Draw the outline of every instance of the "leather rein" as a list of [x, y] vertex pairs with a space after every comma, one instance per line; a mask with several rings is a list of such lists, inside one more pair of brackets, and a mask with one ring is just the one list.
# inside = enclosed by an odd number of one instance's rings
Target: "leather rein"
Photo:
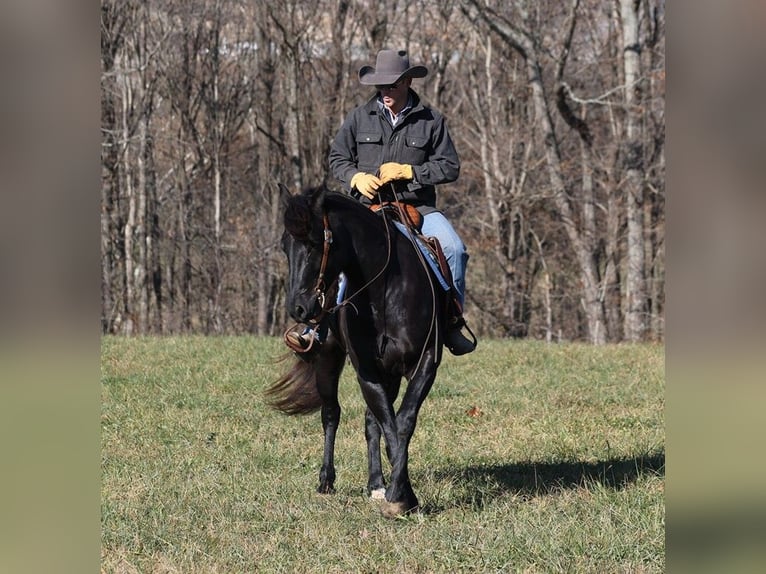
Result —
[[323, 250], [319, 274], [314, 289], [320, 302], [322, 309], [322, 313], [320, 313], [320, 318], [325, 313], [326, 289], [324, 277], [329, 256], [330, 246], [333, 241], [332, 232], [329, 226], [329, 220], [327, 214], [323, 212], [323, 235], [324, 239], [323, 246]]

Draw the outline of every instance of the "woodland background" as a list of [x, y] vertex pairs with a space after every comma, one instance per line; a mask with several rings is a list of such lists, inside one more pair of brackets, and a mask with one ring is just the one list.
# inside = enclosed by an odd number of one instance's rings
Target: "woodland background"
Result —
[[468, 246], [467, 319], [479, 336], [606, 342], [665, 340], [665, 0], [307, 0], [101, 0], [102, 185], [101, 190], [101, 332], [121, 334], [280, 334], [288, 322], [284, 309], [285, 258], [280, 249], [278, 181], [296, 190], [324, 182], [338, 188], [327, 167], [328, 147], [345, 114], [373, 94], [357, 81], [357, 71], [385, 47], [408, 50], [412, 62], [427, 65], [430, 74], [412, 85], [425, 101], [445, 113], [463, 165], [459, 181], [439, 188], [439, 207], [448, 215]]

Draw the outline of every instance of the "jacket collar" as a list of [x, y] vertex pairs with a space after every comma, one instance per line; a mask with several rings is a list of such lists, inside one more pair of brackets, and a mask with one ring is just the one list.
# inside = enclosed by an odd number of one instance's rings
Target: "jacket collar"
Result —
[[[410, 88], [408, 92], [411, 99], [412, 97], [412, 108], [408, 115], [411, 115], [425, 108], [424, 107], [418, 94]], [[377, 91], [374, 96], [365, 104], [365, 108], [368, 113], [373, 114], [379, 113], [378, 104], [378, 99], [379, 95]]]

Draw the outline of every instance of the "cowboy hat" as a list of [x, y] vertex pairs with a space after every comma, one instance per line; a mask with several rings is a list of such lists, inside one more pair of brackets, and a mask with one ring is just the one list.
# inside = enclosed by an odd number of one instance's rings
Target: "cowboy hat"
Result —
[[359, 71], [359, 80], [361, 84], [368, 85], [390, 85], [396, 83], [401, 77], [406, 76], [417, 78], [424, 78], [428, 73], [428, 69], [423, 65], [410, 66], [409, 59], [406, 51], [400, 50], [398, 51], [385, 49], [378, 52], [375, 67], [369, 66], [363, 66]]

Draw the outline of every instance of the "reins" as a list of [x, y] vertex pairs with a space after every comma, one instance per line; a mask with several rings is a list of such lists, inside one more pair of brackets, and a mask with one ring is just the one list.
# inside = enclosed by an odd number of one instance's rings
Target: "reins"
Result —
[[324, 239], [323, 244], [323, 250], [319, 274], [314, 289], [320, 301], [321, 307], [324, 309], [326, 295], [325, 293], [324, 276], [329, 256], [330, 245], [331, 245], [333, 241], [332, 232], [329, 226], [329, 221], [326, 211], [323, 215], [323, 235]]
[[[434, 282], [427, 263], [417, 244], [417, 240], [414, 234], [411, 216], [405, 211], [396, 191], [395, 186], [392, 182], [390, 186], [395, 201], [388, 203], [398, 209], [400, 221], [407, 231], [407, 236], [427, 277], [432, 297], [432, 314], [427, 341], [433, 333], [435, 326], [438, 330], [437, 320], [436, 297]], [[386, 232], [388, 249], [385, 263], [381, 269], [375, 276], [352, 295], [346, 298], [329, 311], [333, 312], [342, 306], [349, 304], [352, 298], [362, 292], [385, 272], [389, 264], [392, 250], [392, 242], [389, 221], [385, 214], [385, 210], [379, 209]], [[414, 372], [419, 368], [428, 345], [424, 345], [421, 351], [418, 362], [415, 367]], [[434, 340], [434, 347], [436, 352], [438, 336]], [[434, 362], [436, 362], [438, 354], [434, 352]]]
[[388, 223], [384, 216], [383, 220], [386, 233], [387, 252], [385, 261], [380, 271], [361, 287], [358, 289], [351, 295], [345, 298], [328, 312], [334, 312], [341, 307], [349, 304], [354, 306], [350, 299], [352, 299], [361, 293], [384, 274], [389, 265], [392, 251], [392, 244], [390, 230]]
[[[395, 186], [391, 183], [391, 188], [395, 199], [394, 203], [399, 212], [400, 220], [407, 231], [407, 236], [410, 241], [419, 261], [425, 272], [431, 292], [432, 298], [432, 313], [431, 322], [429, 328], [429, 335], [426, 339], [426, 342], [433, 332], [435, 327], [438, 329], [437, 321], [436, 296], [433, 278], [429, 270], [428, 264], [425, 260], [424, 256], [417, 244], [417, 239], [413, 231], [413, 226], [409, 223], [411, 220], [410, 215], [406, 213], [400, 200], [396, 192]], [[417, 371], [420, 365], [426, 350], [426, 345], [424, 344], [417, 364], [413, 372]], [[438, 339], [438, 333], [434, 340], [434, 362], [436, 362], [438, 355], [437, 351]]]
[[[393, 204], [398, 211], [400, 220], [407, 231], [407, 236], [427, 277], [432, 297], [432, 315], [427, 341], [433, 332], [435, 327], [439, 329], [436, 320], [437, 315], [436, 302], [437, 301], [433, 279], [426, 261], [417, 244], [417, 240], [414, 235], [412, 225], [408, 224], [411, 220], [410, 216], [406, 213], [395, 189], [395, 185], [391, 182], [390, 186], [395, 200]], [[383, 267], [374, 277], [353, 294], [346, 298], [328, 312], [333, 312], [347, 304], [352, 304], [351, 299], [362, 292], [385, 272], [389, 264], [392, 250], [392, 241], [389, 223], [384, 210], [380, 210], [386, 232], [387, 242], [387, 255]], [[413, 372], [418, 371], [427, 347], [424, 343], [417, 363]], [[434, 362], [436, 362], [438, 354], [436, 351], [438, 336], [434, 340]]]

